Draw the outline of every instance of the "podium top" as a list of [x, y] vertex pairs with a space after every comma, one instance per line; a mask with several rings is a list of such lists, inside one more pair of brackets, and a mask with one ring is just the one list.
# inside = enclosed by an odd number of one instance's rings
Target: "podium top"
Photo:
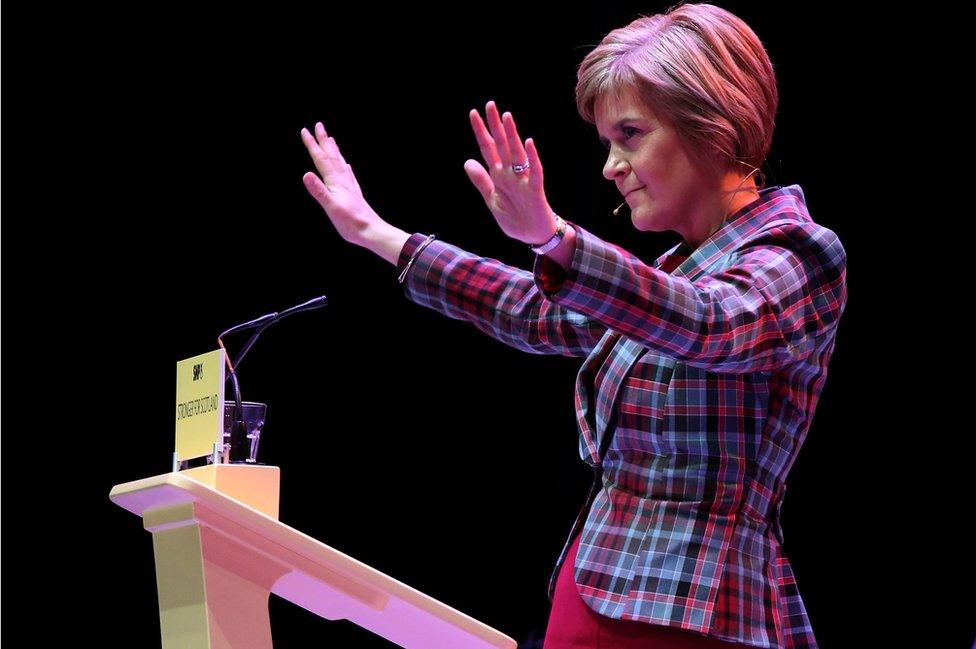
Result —
[[[252, 579], [270, 578], [270, 591], [326, 619], [347, 619], [401, 646], [431, 649], [515, 649], [517, 643], [510, 637], [418, 591], [367, 565], [280, 522], [273, 517], [211, 488], [202, 482], [177, 471], [114, 486], [109, 497], [114, 503], [144, 519], [144, 525], [149, 531], [194, 523], [217, 534], [226, 546], [227, 539], [247, 552], [223, 553], [220, 560], [237, 564], [227, 566]], [[267, 565], [258, 570], [253, 564], [256, 555]], [[253, 467], [260, 470], [278, 469], [274, 467]]]

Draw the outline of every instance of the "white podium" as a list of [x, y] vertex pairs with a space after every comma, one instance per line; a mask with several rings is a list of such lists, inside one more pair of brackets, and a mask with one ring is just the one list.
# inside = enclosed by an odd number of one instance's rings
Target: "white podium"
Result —
[[423, 649], [516, 649], [516, 641], [468, 616], [278, 521], [279, 468], [266, 466], [218, 464], [148, 478], [112, 487], [110, 500], [142, 518], [153, 539], [163, 649], [272, 649], [272, 637], [268, 607], [270, 592], [329, 620], [346, 619], [403, 647]]

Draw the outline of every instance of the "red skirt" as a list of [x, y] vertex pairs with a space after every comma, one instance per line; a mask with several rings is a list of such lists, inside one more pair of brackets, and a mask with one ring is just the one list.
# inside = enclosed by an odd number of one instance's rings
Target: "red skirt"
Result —
[[606, 617], [595, 612], [584, 603], [578, 592], [573, 575], [573, 570], [579, 542], [577, 534], [560, 569], [543, 647], [545, 649], [726, 649], [745, 645], [719, 640], [683, 629], [627, 620], [619, 620]]

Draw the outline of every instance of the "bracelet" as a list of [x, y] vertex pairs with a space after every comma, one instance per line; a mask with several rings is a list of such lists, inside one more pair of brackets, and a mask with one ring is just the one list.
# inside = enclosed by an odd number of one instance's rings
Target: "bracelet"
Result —
[[403, 283], [407, 274], [407, 273], [419, 255], [436, 237], [436, 235], [432, 234], [427, 237], [427, 239], [418, 246], [397, 279], [398, 283]]
[[547, 253], [558, 246], [565, 235], [567, 224], [562, 218], [556, 215], [556, 222], [557, 226], [555, 232], [549, 240], [544, 243], [537, 246], [529, 245], [530, 250], [538, 255], [542, 255]]

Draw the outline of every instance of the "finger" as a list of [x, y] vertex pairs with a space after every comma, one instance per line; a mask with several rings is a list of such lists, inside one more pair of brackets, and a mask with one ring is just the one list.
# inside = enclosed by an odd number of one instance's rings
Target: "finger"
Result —
[[[506, 112], [503, 117], [503, 122], [508, 141], [513, 163], [523, 164], [528, 158], [515, 124], [514, 119], [510, 112]], [[530, 170], [531, 168], [531, 160], [530, 162]]]
[[331, 197], [326, 187], [316, 174], [312, 172], [307, 172], [303, 177], [303, 182], [309, 194], [325, 209], [331, 202]]
[[316, 138], [311, 134], [307, 128], [302, 128], [301, 133], [302, 140], [317, 166], [318, 166], [319, 162], [326, 162], [328, 156]]
[[317, 139], [304, 127], [301, 132], [301, 136], [317, 169], [324, 180], [341, 170], [342, 167], [336, 156], [331, 155], [324, 150]]
[[328, 177], [334, 171], [325, 153], [313, 135], [309, 132], [307, 128], [302, 128], [301, 135], [303, 141], [309, 153], [316, 168], [323, 177]]
[[309, 152], [313, 157], [322, 154], [321, 148], [315, 138], [309, 131], [308, 129], [303, 127], [301, 130], [301, 137], [304, 144]]
[[468, 159], [464, 165], [464, 169], [472, 183], [473, 183], [487, 204], [489, 202], [489, 198], [494, 188], [490, 175], [477, 161]]
[[494, 101], [489, 101], [486, 107], [486, 117], [491, 135], [495, 142], [496, 148], [498, 152], [501, 164], [505, 167], [510, 167], [512, 163], [512, 156], [497, 107]]
[[341, 166], [346, 163], [335, 141], [334, 137], [328, 136], [323, 124], [319, 122], [315, 125], [316, 133], [316, 137], [321, 147], [327, 156], [336, 159]]
[[541, 160], [534, 140], [530, 137], [526, 142], [526, 151], [527, 159], [530, 165], [531, 172], [529, 175], [530, 186], [536, 189], [542, 189], [544, 176]]
[[316, 140], [320, 147], [324, 150], [326, 141], [329, 137], [324, 126], [323, 122], [316, 122], [313, 128], [314, 130]]
[[476, 109], [472, 109], [469, 113], [471, 124], [483, 158], [489, 168], [493, 168], [502, 164], [493, 140], [484, 123], [480, 115]]

